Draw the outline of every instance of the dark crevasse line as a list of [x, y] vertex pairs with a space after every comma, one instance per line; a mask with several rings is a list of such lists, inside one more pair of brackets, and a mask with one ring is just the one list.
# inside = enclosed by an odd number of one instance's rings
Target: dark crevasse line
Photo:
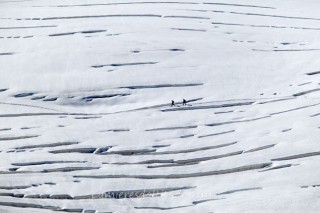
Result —
[[195, 136], [194, 134], [189, 134], [187, 135], [183, 135], [178, 138], [187, 138]]
[[305, 83], [300, 84], [297, 86], [302, 86], [310, 84], [312, 84], [312, 82], [307, 82]]
[[0, 114], [0, 118], [15, 117], [23, 117], [38, 116], [52, 116], [65, 115], [65, 116], [69, 114], [67, 113], [21, 113], [19, 114]]
[[49, 209], [56, 210], [61, 208], [54, 206], [44, 206], [36, 204], [28, 203], [12, 202], [0, 202], [0, 206], [14, 207], [19, 208], [27, 208], [44, 209]]
[[[23, 189], [25, 189], [33, 187], [32, 185], [26, 185], [22, 186], [0, 186], [0, 189], [7, 190]], [[34, 185], [37, 186], [39, 185]]]
[[77, 171], [84, 171], [97, 170], [101, 168], [99, 167], [62, 167], [60, 168], [49, 169], [45, 169], [38, 171], [0, 171], [0, 175], [5, 175], [24, 174], [38, 174], [49, 173], [64, 172], [62, 173]]
[[27, 208], [42, 209], [46, 209], [55, 211], [66, 212], [79, 212], [79, 213], [83, 212], [83, 209], [72, 209], [62, 208], [55, 206], [47, 206], [49, 205], [44, 206], [42, 205], [29, 203], [11, 202], [4, 202], [0, 201], [0, 206], [14, 207], [17, 208]]
[[162, 145], [153, 145], [152, 148], [160, 148], [172, 146], [168, 144], [164, 144]]
[[204, 19], [209, 20], [210, 18], [209, 17], [205, 17], [191, 16], [177, 16], [172, 15], [168, 16], [163, 16], [163, 18], [175, 18], [190, 19]]
[[28, 126], [30, 127], [26, 126], [28, 127], [22, 127], [19, 129], [23, 130], [36, 129], [41, 128], [41, 126]]
[[173, 160], [173, 162], [169, 164], [160, 165], [152, 166], [148, 166], [148, 168], [153, 168], [168, 167], [183, 166], [192, 165], [205, 161], [213, 160], [228, 157], [230, 157], [243, 154], [243, 151], [237, 151], [235, 152], [224, 154], [213, 156], [197, 158], [182, 160]]
[[272, 116], [264, 116], [262, 117], [256, 118], [244, 120], [238, 121], [231, 121], [218, 123], [206, 124], [206, 126], [217, 126], [231, 124], [238, 123], [242, 123], [255, 121], [260, 120], [267, 118], [269, 118]]
[[261, 8], [262, 9], [277, 9], [274, 7], [265, 6], [253, 5], [240, 4], [236, 4], [220, 3], [212, 3], [206, 2], [202, 4], [213, 5], [229, 6], [245, 7]]
[[56, 194], [52, 195], [48, 194], [31, 194], [25, 195], [23, 194], [5, 193], [0, 194], [0, 196], [14, 197], [19, 198], [23, 198], [40, 199], [38, 198], [47, 199], [69, 200], [97, 199], [125, 199], [140, 198], [144, 197], [157, 196], [160, 194], [170, 192], [185, 190], [196, 188], [193, 186], [187, 186], [185, 187], [181, 187], [163, 188], [145, 189], [129, 190], [113, 191], [109, 191], [104, 193], [98, 194], [94, 194], [75, 196], [71, 196], [67, 194]]
[[161, 18], [162, 16], [163, 15], [147, 14], [120, 14], [118, 15], [97, 15], [79, 16], [73, 16], [55, 17], [51, 17], [41, 18], [41, 20], [58, 20], [75, 19], [82, 19], [99, 18], [105, 18], [128, 17], [150, 17]]
[[214, 201], [221, 200], [225, 199], [226, 198], [222, 198], [216, 199], [218, 198], [214, 199], [209, 199], [203, 200], [193, 201], [192, 204], [196, 205], [206, 202]]
[[39, 172], [44, 173], [61, 172], [69, 172], [78, 171], [82, 171], [97, 170], [101, 168], [99, 167], [62, 167], [62, 168], [46, 169], [45, 169]]
[[320, 71], [316, 71], [312, 72], [306, 73], [306, 75], [315, 75], [320, 74]]
[[[271, 148], [275, 146], [275, 144], [270, 144], [272, 145], [268, 145], [251, 149], [246, 151], [239, 151], [213, 156], [197, 158], [192, 159], [180, 160], [172, 160], [174, 159], [168, 160], [152, 160], [133, 163], [116, 163], [121, 165], [130, 164], [152, 164], [157, 163], [159, 164], [164, 163], [163, 165], [149, 166], [147, 167], [150, 168], [170, 167], [179, 166], [183, 166], [187, 165], [196, 164], [200, 162], [217, 159], [222, 158], [229, 157], [246, 153], [254, 152], [263, 150]], [[159, 154], [170, 154], [185, 153], [198, 151], [202, 150], [206, 150], [212, 148], [212, 149], [219, 148], [236, 144], [238, 142], [232, 142], [234, 143], [224, 144], [218, 145], [214, 147], [205, 147], [197, 149], [182, 150], [178, 151], [159, 152]], [[156, 153], [150, 153], [150, 155], [155, 155], [158, 153], [154, 152]]]
[[202, 29], [195, 29], [181, 28], [171, 28], [171, 30], [186, 31], [202, 32], [206, 32], [208, 30]]
[[4, 53], [0, 53], [0, 56], [8, 56], [16, 54], [13, 52], [6, 52]]
[[150, 65], [159, 63], [157, 62], [135, 62], [133, 63], [115, 63], [111, 64], [95, 65], [94, 65], [90, 67], [97, 68], [102, 68], [107, 66], [114, 67], [130, 66], [145, 65]]
[[205, 84], [199, 83], [191, 83], [189, 84], [166, 84], [150, 85], [144, 85], [132, 86], [128, 86], [120, 87], [118, 88], [133, 89], [148, 89], [159, 88], [163, 88], [180, 87], [186, 87], [201, 86]]
[[141, 149], [139, 150], [125, 150], [113, 151], [109, 151], [107, 150], [103, 152], [98, 153], [96, 154], [105, 155], [114, 155], [112, 154], [121, 155], [127, 156], [134, 155], [144, 155], [148, 153], [151, 153], [156, 151], [156, 149]]
[[176, 179], [187, 178], [200, 177], [207, 176], [220, 175], [229, 174], [247, 171], [255, 170], [264, 168], [268, 166], [272, 165], [272, 163], [263, 163], [259, 164], [247, 165], [234, 168], [221, 170], [204, 172], [189, 173], [179, 174], [159, 175], [124, 175], [126, 174], [120, 175], [78, 175], [73, 177], [78, 178], [108, 179], [115, 178], [115, 179], [120, 178], [124, 178], [145, 179]]
[[86, 4], [68, 5], [64, 5], [50, 6], [53, 7], [81, 7], [98, 6], [104, 6], [121, 5], [125, 5], [142, 4], [191, 4], [191, 5], [195, 4], [199, 4], [201, 3], [191, 2], [170, 2], [166, 1], [160, 2], [151, 2], [145, 1], [147, 2], [130, 2], [112, 3], [102, 3], [90, 4]]
[[[197, 148], [182, 150], [176, 150], [168, 151], [156, 152], [156, 149], [152, 149], [132, 150], [124, 150], [107, 152], [99, 153], [100, 154], [106, 155], [110, 154], [127, 155], [162, 155], [175, 154], [188, 153], [202, 151], [220, 148], [236, 144], [238, 142], [231, 142], [233, 143], [229, 143], [221, 144], [213, 146], [209, 146]], [[145, 164], [156, 163], [168, 163], [167, 159], [163, 161], [162, 160], [158, 160], [152, 161], [153, 160], [149, 161], [145, 161], [133, 163], [116, 163], [119, 164], [123, 164], [121, 165], [130, 164], [142, 164], [147, 163]], [[178, 161], [169, 160], [169, 163], [174, 163], [183, 162], [183, 160], [176, 160]], [[213, 156], [215, 157], [209, 157], [211, 158], [215, 158], [218, 156]], [[198, 158], [201, 159], [207, 159], [205, 158]], [[242, 151], [240, 152], [236, 152], [238, 153], [242, 153]], [[195, 159], [196, 161], [199, 159]]]
[[86, 161], [38, 161], [36, 162], [30, 162], [16, 163], [12, 163], [13, 166], [28, 166], [41, 165], [56, 164], [73, 163], [86, 163]]
[[161, 131], [170, 130], [174, 130], [189, 129], [193, 129], [199, 127], [197, 126], [193, 125], [195, 126], [191, 126], [177, 127], [171, 127], [157, 128], [144, 130], [147, 131]]
[[308, 108], [320, 105], [320, 103], [316, 103], [318, 104], [309, 105], [301, 107], [299, 107], [283, 111], [272, 113], [269, 115], [273, 116], [271, 115], [276, 115], [285, 113], [299, 110]]
[[103, 99], [107, 98], [120, 97], [128, 96], [131, 94], [120, 93], [122, 94], [118, 93], [120, 94], [114, 94], [98, 95], [94, 95], [83, 97], [82, 100], [84, 100], [88, 102], [89, 102], [96, 99]]
[[316, 152], [312, 152], [308, 153], [300, 154], [289, 156], [277, 158], [271, 159], [271, 161], [277, 161], [292, 160], [302, 158], [311, 157], [320, 155], [320, 151]]
[[87, 30], [83, 31], [78, 32], [84, 34], [98, 33], [102, 32], [106, 32], [108, 30]]
[[34, 93], [30, 93], [32, 92], [28, 93], [20, 93], [13, 96], [13, 97], [18, 98], [26, 97], [34, 95]]
[[57, 150], [49, 151], [49, 153], [57, 154], [70, 153], [76, 153], [93, 154], [99, 154], [105, 152], [106, 152], [112, 147], [110, 146], [106, 146], [108, 147], [103, 147], [95, 148], [93, 147], [77, 148], [61, 149]]
[[320, 187], [320, 184], [316, 184], [312, 185], [309, 185], [301, 186], [301, 188], [306, 188], [313, 187], [311, 188]]
[[256, 104], [263, 104], [272, 103], [284, 101], [295, 99], [294, 97], [289, 97], [287, 98], [283, 98], [274, 100], [266, 101], [259, 102]]
[[176, 52], [183, 52], [186, 50], [179, 48], [171, 48], [173, 49], [169, 49], [169, 51]]
[[316, 31], [320, 30], [320, 28], [314, 28], [300, 27], [284, 26], [266, 25], [260, 25], [246, 24], [230, 23], [216, 22], [212, 22], [213, 25], [218, 25], [233, 26], [248, 27], [261, 28], [278, 29], [287, 29], [304, 30], [314, 30]]
[[320, 18], [301, 17], [295, 16], [291, 16], [273, 15], [269, 14], [251, 13], [247, 13], [239, 12], [227, 11], [205, 10], [198, 10], [196, 11], [203, 12], [208, 12], [221, 13], [225, 13], [238, 15], [249, 16], [253, 16], [268, 17], [275, 18], [290, 19], [303, 20], [307, 20], [320, 21]]
[[[174, 163], [174, 160], [173, 159], [169, 160], [158, 160], [154, 159], [153, 160], [149, 160], [133, 163], [125, 162], [113, 163], [113, 164], [118, 165], [122, 165], [137, 164], [149, 164], [164, 163]], [[104, 163], [107, 164], [109, 163]]]
[[269, 145], [263, 146], [256, 148], [250, 149], [244, 152], [245, 153], [247, 153], [259, 151], [266, 149], [268, 149], [273, 147], [277, 144], [271, 144]]
[[57, 25], [48, 25], [44, 26], [28, 26], [12, 27], [0, 27], [0, 30], [4, 30], [17, 29], [29, 29], [44, 28], [54, 28], [59, 26]]
[[275, 170], [279, 169], [288, 168], [294, 165], [290, 164], [284, 164], [286, 165], [281, 165], [273, 167], [263, 170], [262, 170], [258, 172], [263, 172]]
[[[316, 117], [320, 115], [320, 113], [317, 113], [310, 116], [311, 117]], [[319, 128], [320, 128], [320, 127], [319, 126]]]
[[238, 142], [234, 142], [230, 143], [222, 144], [212, 146], [208, 146], [204, 147], [189, 149], [181, 150], [165, 151], [159, 152], [143, 153], [143, 155], [160, 155], [173, 154], [177, 154], [186, 153], [202, 151], [214, 149], [220, 148], [236, 144]]
[[292, 95], [295, 97], [301, 96], [307, 94], [320, 91], [320, 88], [316, 88], [318, 89], [314, 89], [306, 91], [300, 92]]
[[4, 136], [0, 137], [0, 141], [4, 141], [17, 140], [26, 139], [38, 137], [41, 135], [25, 135], [23, 136], [6, 136], [8, 137]]
[[27, 149], [42, 148], [55, 147], [59, 146], [63, 146], [70, 145], [79, 144], [79, 142], [57, 142], [59, 143], [44, 144], [30, 145], [18, 147], [14, 148], [17, 149]]
[[216, 194], [218, 195], [222, 195], [231, 194], [239, 192], [249, 191], [256, 190], [262, 190], [262, 188], [258, 187], [254, 187], [256, 188], [248, 188], [233, 190], [223, 192]]
[[31, 100], [38, 100], [46, 98], [46, 96], [35, 96], [37, 97], [32, 97]]
[[229, 131], [221, 132], [212, 134], [202, 135], [198, 136], [198, 138], [202, 138], [215, 136], [222, 135], [235, 132], [235, 130], [231, 130]]
[[68, 153], [82, 153], [91, 154], [95, 152], [96, 150], [96, 148], [73, 148], [69, 149], [65, 149], [59, 150], [49, 151], [49, 153], [57, 154]]
[[314, 20], [319, 21], [320, 19], [320, 18], [301, 17], [294, 16], [290, 16], [274, 15], [267, 14], [251, 13], [234, 12], [229, 12], [227, 13], [240, 15], [253, 16], [269, 17], [276, 18], [292, 19], [303, 20]]
[[77, 33], [78, 32], [68, 32], [64, 33], [60, 33], [54, 34], [50, 34], [47, 36], [53, 37], [60, 36], [73, 35]]
[[100, 117], [102, 116], [88, 116], [90, 117], [86, 116], [85, 117], [81, 116], [83, 117], [75, 117], [74, 119], [82, 120], [81, 119], [83, 120], [94, 119], [102, 118]]
[[104, 193], [106, 194], [106, 198], [120, 199], [129, 198], [137, 198], [150, 195], [155, 195], [168, 192], [184, 190], [195, 188], [196, 187], [176, 187], [172, 188], [162, 188], [148, 189], [134, 190], [116, 191], [111, 191]]
[[232, 110], [228, 111], [215, 112], [214, 114], [223, 114], [235, 112]]
[[54, 97], [50, 98], [47, 98], [42, 100], [42, 101], [49, 102], [50, 102], [58, 100], [58, 97]]
[[87, 30], [85, 31], [74, 32], [58, 33], [54, 34], [50, 34], [47, 36], [54, 37], [61, 36], [72, 35], [81, 33], [82, 34], [87, 34], [96, 33], [105, 32], [108, 30]]

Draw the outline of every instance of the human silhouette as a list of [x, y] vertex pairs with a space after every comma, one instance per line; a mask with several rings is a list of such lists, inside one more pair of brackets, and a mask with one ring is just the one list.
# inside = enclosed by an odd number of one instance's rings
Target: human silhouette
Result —
[[183, 99], [183, 105], [187, 105], [187, 103], [185, 99]]
[[174, 100], [172, 100], [171, 105], [171, 107], [175, 106], [175, 104]]

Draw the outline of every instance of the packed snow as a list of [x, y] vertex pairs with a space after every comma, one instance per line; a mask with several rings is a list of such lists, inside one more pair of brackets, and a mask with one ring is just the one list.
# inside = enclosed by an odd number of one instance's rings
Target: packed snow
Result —
[[[206, 0], [89, 0], [1, 0], [0, 8], [0, 212], [119, 212], [212, 212], [219, 213], [258, 212], [317, 213], [320, 208], [320, 147], [319, 138], [320, 118], [320, 70], [320, 28], [319, 1], [249, 0], [218, 1]], [[176, 106], [170, 106], [173, 99]], [[186, 106], [181, 102], [187, 100]]]

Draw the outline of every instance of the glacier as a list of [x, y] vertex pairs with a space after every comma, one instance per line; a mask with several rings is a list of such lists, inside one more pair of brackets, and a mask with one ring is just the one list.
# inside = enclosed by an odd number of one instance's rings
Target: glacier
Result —
[[[320, 86], [319, 56], [320, 16], [317, 10], [320, 4], [317, 0], [298, 1], [220, 0], [116, 0], [1, 0], [0, 8], [0, 212], [81, 212], [85, 213], [120, 212], [170, 212], [271, 213], [275, 212], [294, 213], [316, 213], [320, 211], [320, 182], [319, 178], [320, 136]], [[187, 99], [187, 105], [182, 104], [183, 99]], [[171, 100], [177, 105], [171, 108]]]

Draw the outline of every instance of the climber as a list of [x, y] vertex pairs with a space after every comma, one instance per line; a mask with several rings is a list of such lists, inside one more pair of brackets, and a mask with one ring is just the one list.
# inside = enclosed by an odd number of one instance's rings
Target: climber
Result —
[[183, 101], [183, 105], [187, 105], [187, 102], [184, 98]]

